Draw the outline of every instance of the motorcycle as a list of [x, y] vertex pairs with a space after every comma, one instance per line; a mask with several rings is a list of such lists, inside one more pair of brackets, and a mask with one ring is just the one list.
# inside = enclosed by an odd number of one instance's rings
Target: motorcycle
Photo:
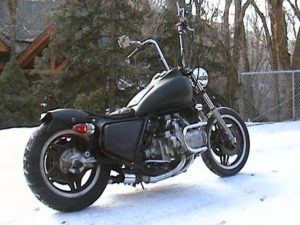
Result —
[[[177, 24], [181, 54], [181, 65], [177, 68], [170, 67], [158, 43], [153, 39], [148, 39], [142, 42], [138, 41], [131, 41], [128, 36], [121, 36], [118, 41], [121, 48], [135, 46], [135, 50], [125, 59], [129, 62], [132, 57], [150, 45], [154, 46], [166, 70], [156, 74], [148, 85], [130, 100], [127, 106], [106, 115], [97, 115], [84, 111], [72, 109], [59, 109], [47, 112], [41, 119], [41, 124], [28, 140], [24, 155], [24, 172], [28, 185], [37, 198], [46, 205], [58, 211], [77, 211], [89, 206], [99, 198], [108, 184], [122, 183], [131, 185], [155, 183], [185, 172], [198, 156], [201, 156], [206, 166], [214, 173], [222, 177], [235, 175], [243, 168], [248, 158], [250, 146], [249, 135], [245, 124], [238, 114], [233, 109], [222, 107], [216, 107], [207, 93], [208, 75], [204, 68], [187, 69], [185, 58], [184, 33], [191, 29], [188, 24], [184, 14], [184, 10], [178, 7], [180, 20]], [[201, 101], [196, 101], [196, 96], [200, 96]]]

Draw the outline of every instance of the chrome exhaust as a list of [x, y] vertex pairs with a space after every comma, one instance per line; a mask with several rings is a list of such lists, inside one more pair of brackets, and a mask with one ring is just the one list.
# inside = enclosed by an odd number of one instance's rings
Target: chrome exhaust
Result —
[[180, 173], [185, 166], [186, 162], [186, 157], [187, 156], [183, 155], [180, 162], [177, 166], [177, 167], [170, 171], [164, 174], [157, 176], [152, 177], [148, 176], [143, 176], [142, 178], [143, 182], [148, 183], [155, 183], [159, 181], [163, 180], [176, 175]]
[[189, 162], [187, 162], [187, 159], [185, 155], [183, 155], [179, 164], [172, 170], [164, 174], [157, 176], [142, 176], [141, 179], [137, 179], [137, 176], [134, 174], [124, 174], [124, 178], [123, 182], [124, 184], [133, 185], [137, 184], [141, 182], [150, 183], [155, 183], [157, 182], [168, 178], [179, 174], [180, 173], [184, 171], [186, 171], [187, 167], [194, 161], [189, 159]]

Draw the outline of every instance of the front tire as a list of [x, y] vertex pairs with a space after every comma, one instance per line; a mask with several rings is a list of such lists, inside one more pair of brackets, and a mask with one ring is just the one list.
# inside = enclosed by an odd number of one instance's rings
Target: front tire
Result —
[[220, 126], [218, 124], [216, 119], [211, 119], [208, 124], [207, 128], [208, 140], [208, 150], [201, 155], [204, 162], [209, 169], [216, 174], [222, 177], [232, 176], [238, 173], [244, 166], [248, 158], [250, 149], [250, 143], [249, 134], [246, 125], [235, 111], [229, 108], [219, 108], [218, 110], [221, 116], [232, 133], [236, 139], [237, 143], [235, 147], [229, 145], [228, 142], [222, 133]]
[[89, 206], [98, 199], [104, 190], [108, 182], [111, 168], [107, 165], [103, 165], [96, 162], [87, 167], [82, 165], [79, 159], [84, 156], [88, 145], [88, 140], [86, 136], [77, 133], [72, 130], [49, 130], [47, 124], [42, 124], [32, 135], [26, 147], [24, 155], [24, 172], [28, 185], [37, 198], [46, 205], [56, 210], [63, 211], [77, 211]]

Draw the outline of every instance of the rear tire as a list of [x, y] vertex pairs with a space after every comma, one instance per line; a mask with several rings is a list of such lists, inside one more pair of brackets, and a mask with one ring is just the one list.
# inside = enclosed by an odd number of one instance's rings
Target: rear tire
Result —
[[79, 157], [86, 149], [88, 142], [86, 136], [77, 133], [71, 130], [48, 130], [48, 124], [42, 124], [32, 135], [25, 149], [23, 165], [25, 177], [30, 188], [37, 198], [46, 205], [56, 210], [63, 211], [77, 211], [89, 206], [99, 198], [103, 192], [108, 182], [110, 174], [110, 166], [100, 164], [96, 162], [90, 168], [80, 167], [82, 170], [72, 173], [67, 169], [62, 166], [66, 157]]
[[246, 125], [235, 111], [229, 108], [219, 108], [218, 110], [221, 116], [224, 120], [230, 130], [235, 137], [237, 141], [236, 147], [229, 147], [222, 135], [221, 130], [218, 125], [216, 119], [210, 120], [207, 126], [208, 142], [208, 150], [201, 155], [204, 162], [209, 169], [216, 174], [222, 177], [232, 176], [238, 173], [244, 166], [248, 158], [250, 149], [250, 143], [249, 134]]

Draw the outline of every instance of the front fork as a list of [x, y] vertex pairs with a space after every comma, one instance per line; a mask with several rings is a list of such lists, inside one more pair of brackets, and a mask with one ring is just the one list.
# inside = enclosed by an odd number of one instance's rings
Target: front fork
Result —
[[224, 135], [230, 146], [235, 147], [237, 143], [236, 139], [230, 130], [227, 126], [221, 115], [218, 110], [213, 103], [205, 91], [203, 94], [203, 98], [209, 108], [211, 112], [211, 117], [216, 120], [221, 129], [224, 133]]

